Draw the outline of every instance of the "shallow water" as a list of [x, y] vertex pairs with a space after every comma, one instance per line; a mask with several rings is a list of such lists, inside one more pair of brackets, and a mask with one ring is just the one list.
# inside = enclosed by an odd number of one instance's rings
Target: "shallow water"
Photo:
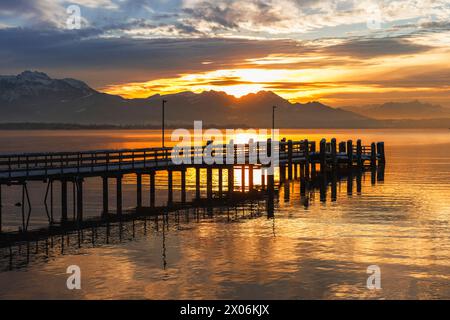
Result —
[[[63, 240], [65, 248], [61, 251], [61, 239], [54, 239], [53, 247], [49, 246], [49, 252], [26, 261], [24, 256], [28, 248], [15, 249], [11, 262], [6, 250], [0, 252], [0, 298], [82, 298], [215, 299], [329, 299], [365, 298], [378, 299], [425, 299], [450, 298], [450, 130], [284, 130], [281, 135], [295, 139], [315, 139], [335, 137], [339, 140], [361, 138], [365, 144], [375, 141], [385, 141], [387, 162], [384, 181], [371, 184], [370, 173], [363, 176], [361, 192], [357, 192], [355, 183], [349, 196], [346, 180], [338, 182], [336, 201], [331, 201], [329, 189], [326, 202], [321, 202], [318, 189], [308, 194], [309, 206], [305, 206], [305, 198], [300, 196], [299, 184], [295, 182], [281, 188], [274, 219], [268, 219], [264, 214], [253, 216], [232, 212], [231, 219], [218, 215], [197, 219], [193, 214], [170, 217], [168, 222], [142, 221], [111, 226], [111, 234], [117, 235], [107, 243], [101, 230], [93, 244], [88, 229], [84, 235], [81, 249], [73, 245], [77, 240], [77, 234]], [[124, 131], [0, 131], [0, 152], [13, 152], [147, 147], [159, 144], [159, 132], [148, 130]], [[19, 208], [14, 206], [21, 196], [19, 187], [3, 187], [3, 229], [16, 231], [21, 222]], [[46, 226], [46, 217], [42, 202], [45, 185], [37, 182], [29, 185], [33, 208], [31, 226]], [[86, 182], [86, 216], [97, 216], [101, 209], [100, 179]], [[71, 291], [66, 288], [66, 267], [77, 264], [82, 269], [82, 289]], [[381, 290], [369, 290], [366, 286], [367, 277], [366, 268], [375, 264], [381, 268]], [[128, 175], [125, 180], [124, 205], [131, 208], [135, 203], [134, 178]], [[165, 175], [160, 175], [157, 180], [159, 188], [157, 198], [160, 204], [166, 202]], [[188, 187], [194, 187], [193, 179], [188, 175]], [[144, 201], [148, 201], [148, 193], [144, 187]], [[43, 243], [38, 248], [39, 253], [45, 251]], [[55, 190], [55, 205], [58, 201], [58, 190]], [[34, 252], [34, 243], [28, 250]], [[111, 184], [111, 196], [115, 192]], [[111, 209], [115, 200], [111, 199]]]

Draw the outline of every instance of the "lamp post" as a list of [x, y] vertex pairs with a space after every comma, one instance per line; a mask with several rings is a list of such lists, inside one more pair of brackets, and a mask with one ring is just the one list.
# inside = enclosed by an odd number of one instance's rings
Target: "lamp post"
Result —
[[162, 102], [162, 146], [164, 149], [165, 145], [164, 146], [165, 139], [165, 105], [167, 102], [168, 101], [163, 99]]

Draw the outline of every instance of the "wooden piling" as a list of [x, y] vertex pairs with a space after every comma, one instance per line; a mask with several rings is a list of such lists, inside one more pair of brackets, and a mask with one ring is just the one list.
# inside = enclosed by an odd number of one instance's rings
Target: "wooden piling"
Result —
[[246, 186], [245, 181], [246, 183], [245, 174], [246, 169], [245, 165], [242, 165], [241, 168], [241, 191], [244, 192], [245, 192]]
[[280, 183], [282, 183], [286, 181], [286, 166], [284, 164], [280, 164], [279, 169], [279, 177]]
[[292, 140], [288, 140], [288, 165], [287, 163], [288, 169], [288, 180], [292, 180], [293, 178], [293, 144]]
[[252, 191], [254, 188], [254, 174], [253, 165], [251, 164], [250, 163], [248, 167], [249, 181], [249, 191]]
[[264, 190], [266, 189], [266, 178], [265, 169], [262, 168], [261, 171], [261, 189]]
[[196, 184], [195, 182], [196, 190], [196, 199], [200, 199], [201, 198], [200, 187], [200, 176], [201, 172], [199, 167], [197, 167], [195, 168], [196, 172]]
[[137, 208], [141, 208], [142, 206], [142, 175], [141, 173], [137, 173], [136, 178], [136, 188], [137, 196], [136, 200]]
[[121, 215], [122, 213], [122, 176], [120, 175], [116, 177], [116, 211], [118, 215]]
[[333, 168], [336, 168], [337, 164], [337, 150], [336, 139], [334, 138], [331, 139], [331, 145], [330, 143], [331, 149], [331, 154], [332, 164]]
[[358, 167], [362, 167], [363, 166], [362, 153], [362, 143], [360, 139], [358, 139], [357, 142], [356, 154], [357, 158], [357, 163]]
[[320, 142], [320, 169], [321, 173], [325, 173], [326, 171], [326, 140], [324, 139], [323, 138]]
[[212, 199], [213, 193], [213, 187], [212, 174], [212, 170], [211, 166], [208, 166], [207, 169], [207, 199], [210, 200]]
[[156, 193], [155, 186], [155, 175], [156, 175], [155, 171], [151, 171], [149, 176], [150, 178], [150, 189], [149, 187], [150, 195], [150, 207], [155, 207], [155, 191]]
[[223, 172], [222, 168], [218, 168], [218, 188], [219, 198], [222, 198], [223, 196]]
[[172, 170], [168, 170], [168, 203], [169, 205], [173, 203], [173, 172]]
[[304, 174], [307, 179], [309, 179], [310, 173], [310, 156], [309, 151], [310, 153], [309, 146], [309, 142], [307, 138], [306, 140], [305, 138], [304, 143], [305, 162]]
[[353, 164], [353, 144], [352, 140], [348, 140], [347, 143], [347, 151], [348, 165], [350, 168]]
[[229, 165], [227, 170], [228, 178], [228, 192], [229, 196], [231, 196], [234, 190], [234, 167], [233, 165]]
[[379, 164], [381, 165], [385, 165], [386, 161], [385, 160], [385, 155], [384, 142], [380, 142], [379, 145], [379, 152], [378, 150], [379, 156]]
[[343, 141], [339, 143], [339, 153], [346, 153], [346, 143], [347, 142]]
[[62, 180], [61, 183], [61, 220], [63, 221], [67, 221], [68, 210], [67, 203], [67, 180]]
[[83, 219], [83, 180], [82, 178], [78, 178], [76, 179], [77, 191], [77, 219], [78, 221], [82, 221]]
[[377, 158], [376, 151], [376, 147], [375, 143], [372, 143], [371, 146], [371, 167], [375, 167], [376, 166]]
[[186, 203], [186, 170], [184, 169], [182, 170], [181, 171], [181, 201], [182, 203]]
[[108, 181], [108, 177], [104, 176], [103, 178], [102, 176], [103, 194], [103, 209], [102, 213], [103, 215], [107, 215], [109, 211], [109, 192]]

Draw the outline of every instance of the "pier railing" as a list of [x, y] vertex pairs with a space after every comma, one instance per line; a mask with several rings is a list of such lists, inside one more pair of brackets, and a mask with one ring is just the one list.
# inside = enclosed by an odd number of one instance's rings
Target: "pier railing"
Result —
[[[43, 177], [52, 175], [77, 174], [83, 174], [141, 169], [163, 166], [175, 166], [172, 156], [172, 148], [144, 148], [140, 149], [99, 150], [75, 152], [32, 153], [14, 154], [0, 154], [0, 180], [25, 179], [38, 176]], [[342, 142], [337, 146], [335, 139], [330, 142], [322, 140], [319, 145], [320, 150], [316, 151], [316, 142], [306, 140], [294, 141], [282, 139], [272, 152], [277, 152], [280, 163], [296, 161], [320, 161], [321, 155], [326, 160], [335, 158], [350, 161], [362, 161], [369, 160], [373, 162], [379, 160], [384, 162], [384, 147], [381, 143], [369, 145], [363, 146], [359, 139], [354, 146], [351, 141]], [[250, 144], [233, 144], [233, 164], [239, 165], [238, 160], [243, 160], [248, 163], [252, 152], [260, 155], [268, 152], [267, 141]], [[208, 145], [200, 146], [182, 149], [179, 157], [191, 158], [191, 164], [207, 164], [203, 162], [199, 163], [195, 159], [201, 159]], [[230, 164], [225, 162], [230, 147], [226, 144], [213, 144], [209, 149], [216, 159], [223, 156], [221, 164]], [[261, 164], [258, 156], [256, 164]]]

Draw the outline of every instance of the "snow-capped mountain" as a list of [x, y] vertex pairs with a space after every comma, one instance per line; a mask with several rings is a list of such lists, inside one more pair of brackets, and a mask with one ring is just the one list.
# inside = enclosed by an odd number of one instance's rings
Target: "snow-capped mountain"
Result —
[[97, 92], [81, 81], [74, 79], [52, 79], [45, 73], [34, 71], [25, 71], [16, 76], [0, 76], [0, 100], [10, 102], [46, 97], [48, 99], [61, 99], [63, 100], [81, 98]]

